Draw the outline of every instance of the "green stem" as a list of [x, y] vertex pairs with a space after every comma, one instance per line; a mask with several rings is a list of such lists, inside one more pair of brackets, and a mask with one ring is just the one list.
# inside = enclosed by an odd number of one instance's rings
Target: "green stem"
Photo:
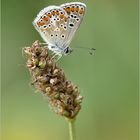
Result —
[[69, 132], [70, 140], [76, 140], [75, 129], [75, 119], [71, 120], [70, 119], [68, 120], [69, 126]]

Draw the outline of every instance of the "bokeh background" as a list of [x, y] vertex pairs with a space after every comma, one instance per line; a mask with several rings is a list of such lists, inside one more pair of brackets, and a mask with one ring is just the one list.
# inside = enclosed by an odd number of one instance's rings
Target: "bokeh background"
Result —
[[[138, 0], [80, 0], [87, 4], [87, 12], [84, 20], [70, 46], [75, 50], [71, 55], [64, 57], [59, 61], [59, 65], [64, 69], [68, 79], [72, 81], [79, 86], [81, 93], [84, 97], [82, 108], [77, 118], [76, 124], [77, 140], [138, 140]], [[25, 46], [30, 46], [36, 40], [42, 41], [40, 36], [31, 24], [33, 20], [41, 9], [49, 5], [59, 5], [66, 2], [70, 2], [70, 0], [2, 0], [2, 140], [68, 140], [68, 124], [63, 118], [58, 116], [49, 109], [47, 99], [35, 91], [29, 84], [30, 76], [28, 71], [25, 66], [26, 59], [22, 55], [22, 48]], [[80, 47], [92, 47], [96, 48], [96, 52], [95, 56], [91, 56], [87, 51], [80, 49], [74, 49], [74, 47]]]

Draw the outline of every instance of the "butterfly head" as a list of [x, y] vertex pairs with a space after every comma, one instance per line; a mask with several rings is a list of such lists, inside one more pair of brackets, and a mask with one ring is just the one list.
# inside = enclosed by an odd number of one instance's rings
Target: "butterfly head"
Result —
[[66, 47], [63, 52], [64, 52], [64, 55], [68, 55], [69, 54], [73, 51], [70, 47]]

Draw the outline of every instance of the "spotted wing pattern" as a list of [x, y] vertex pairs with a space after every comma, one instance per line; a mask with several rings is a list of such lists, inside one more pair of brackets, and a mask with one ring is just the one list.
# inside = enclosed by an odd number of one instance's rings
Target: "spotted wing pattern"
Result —
[[61, 5], [60, 7], [61, 7], [67, 12], [68, 16], [68, 22], [67, 26], [68, 26], [70, 31], [68, 32], [70, 32], [68, 37], [67, 40], [68, 40], [67, 44], [69, 45], [69, 44], [74, 36], [75, 33], [79, 27], [83, 19], [85, 13], [86, 7], [86, 5], [82, 3], [78, 2], [73, 2], [69, 3], [66, 3]]

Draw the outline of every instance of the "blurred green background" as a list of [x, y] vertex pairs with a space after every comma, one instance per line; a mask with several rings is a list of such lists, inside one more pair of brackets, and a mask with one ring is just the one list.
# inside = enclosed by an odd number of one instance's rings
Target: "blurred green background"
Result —
[[[77, 134], [77, 140], [138, 140], [138, 0], [81, 0], [81, 2], [85, 2], [87, 6], [87, 13], [77, 33], [70, 46], [75, 50], [71, 55], [63, 57], [59, 62], [59, 65], [64, 69], [68, 79], [72, 81], [79, 86], [81, 93], [84, 97], [81, 110], [77, 118], [76, 126]], [[40, 36], [31, 24], [33, 20], [41, 9], [50, 5], [59, 5], [66, 2], [70, 2], [70, 0], [6, 0], [2, 0], [2, 136], [2, 140], [68, 140], [68, 125], [64, 119], [58, 116], [49, 109], [47, 99], [37, 92], [29, 85], [30, 77], [29, 73], [25, 66], [26, 60], [22, 55], [22, 48], [25, 46], [30, 46], [36, 40], [42, 41]], [[87, 51], [75, 49], [73, 47], [96, 47], [96, 52], [95, 56], [90, 56]]]

